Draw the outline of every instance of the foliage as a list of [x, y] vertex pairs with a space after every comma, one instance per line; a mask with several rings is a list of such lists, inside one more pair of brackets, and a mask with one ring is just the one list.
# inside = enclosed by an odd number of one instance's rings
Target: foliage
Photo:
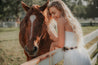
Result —
[[81, 17], [79, 18], [84, 17], [85, 17], [86, 13], [86, 12], [85, 8], [87, 7], [78, 5], [73, 8], [73, 13], [74, 13], [76, 17]]
[[0, 15], [0, 19], [3, 18], [8, 17], [6, 18], [11, 17], [13, 16], [18, 17], [18, 13], [20, 12], [20, 1], [22, 0], [0, 0], [1, 1], [0, 4], [0, 13], [1, 11]]
[[[0, 0], [0, 20], [6, 19], [7, 20], [9, 18], [14, 18], [12, 17], [16, 18], [20, 17], [24, 17], [25, 14], [21, 4], [21, 1], [24, 1], [28, 6], [32, 6], [34, 4], [42, 5], [48, 0]], [[77, 17], [82, 18], [80, 17], [87, 18], [93, 18], [98, 17], [98, 0], [67, 0], [63, 0], [68, 6], [71, 10], [73, 14]], [[83, 1], [85, 1], [87, 4], [87, 6], [85, 6], [83, 5]], [[49, 0], [51, 1], [53, 0]]]
[[[45, 3], [46, 0], [41, 1], [43, 0], [0, 0], [0, 20], [3, 19], [1, 20], [11, 18], [17, 18], [23, 14], [24, 14], [23, 7], [22, 9], [21, 1], [24, 1], [28, 6], [32, 6], [32, 4], [37, 4], [41, 5]], [[22, 17], [23, 17], [23, 16], [22, 15]]]
[[88, 6], [86, 10], [87, 12], [87, 17], [89, 18], [93, 18], [98, 17], [98, 0], [88, 0]]

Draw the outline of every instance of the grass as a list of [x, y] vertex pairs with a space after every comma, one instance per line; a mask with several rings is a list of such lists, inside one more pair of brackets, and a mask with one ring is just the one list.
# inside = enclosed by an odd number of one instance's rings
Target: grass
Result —
[[94, 27], [88, 26], [86, 27], [82, 27], [83, 31], [84, 36], [85, 35], [91, 33], [91, 32], [96, 30], [97, 28], [98, 30], [98, 26], [92, 26]]
[[19, 30], [18, 28], [0, 28], [0, 33], [5, 32], [9, 32]]
[[19, 29], [17, 28], [0, 28], [0, 32], [1, 30], [0, 35], [0, 65], [18, 65], [26, 61], [26, 58], [24, 54], [23, 50], [20, 45], [19, 42], [18, 36], [19, 32]]
[[[19, 42], [18, 36], [19, 34], [19, 29], [17, 28], [0, 28], [0, 65], [19, 65], [25, 62], [26, 60], [26, 58], [24, 54], [23, 50], [20, 45]], [[84, 35], [85, 35], [97, 29], [98, 29], [97, 25], [96, 27], [83, 27], [83, 31]], [[88, 45], [86, 46], [87, 48], [91, 46], [93, 43], [94, 42], [96, 42], [98, 37], [96, 39], [92, 40], [92, 42]], [[62, 65], [62, 63], [63, 61], [58, 64], [58, 65]]]

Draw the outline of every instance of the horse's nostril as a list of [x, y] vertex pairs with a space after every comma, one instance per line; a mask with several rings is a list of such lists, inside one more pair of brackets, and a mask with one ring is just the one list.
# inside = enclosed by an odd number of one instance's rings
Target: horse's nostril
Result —
[[37, 51], [37, 47], [35, 45], [33, 48], [33, 51]]
[[30, 51], [26, 45], [25, 48], [24, 48], [27, 54], [30, 55], [35, 55], [37, 53], [37, 49], [38, 49], [36, 46], [32, 47], [32, 51], [31, 49]]

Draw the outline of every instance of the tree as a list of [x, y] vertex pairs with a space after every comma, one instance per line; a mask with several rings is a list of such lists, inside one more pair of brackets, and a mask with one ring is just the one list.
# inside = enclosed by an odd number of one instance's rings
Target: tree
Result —
[[6, 1], [2, 0], [0, 0], [0, 19], [4, 19], [5, 17], [8, 13], [7, 9], [9, 8], [8, 3], [7, 5]]
[[86, 8], [83, 4], [82, 0], [73, 0], [75, 1], [71, 0], [69, 1], [67, 2], [69, 3], [67, 3], [72, 12], [76, 17], [80, 17], [81, 19], [81, 17], [85, 18], [86, 12]]
[[1, 1], [0, 4], [0, 13], [1, 11], [0, 15], [0, 19], [6, 19], [6, 18], [15, 16], [16, 18], [20, 16], [18, 14], [20, 11], [20, 1], [22, 0], [0, 0]]
[[87, 17], [89, 18], [93, 18], [98, 17], [98, 0], [88, 0], [88, 6], [86, 10], [87, 10]]
[[[24, 12], [24, 11], [21, 4], [21, 1], [24, 1], [28, 6], [32, 6], [32, 4], [36, 4], [40, 5], [44, 4], [47, 0], [0, 0], [0, 20], [5, 19], [11, 17], [17, 18], [25, 13]], [[22, 17], [23, 17], [23, 16], [22, 15]]]
[[73, 8], [73, 14], [77, 17], [81, 17], [79, 18], [84, 17], [85, 18], [86, 13], [85, 8], [86, 7], [78, 5]]

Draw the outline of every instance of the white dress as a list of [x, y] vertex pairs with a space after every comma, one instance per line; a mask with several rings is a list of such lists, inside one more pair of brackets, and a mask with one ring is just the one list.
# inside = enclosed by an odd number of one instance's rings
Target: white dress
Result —
[[[53, 60], [57, 59], [62, 60], [63, 57], [64, 59], [64, 64], [62, 65], [91, 65], [91, 61], [86, 49], [82, 46], [71, 50], [69, 50], [63, 51], [63, 50], [59, 52], [57, 52], [53, 58]], [[76, 42], [77, 44], [77, 41], [74, 33], [72, 32], [65, 31], [65, 45], [64, 46], [68, 48], [74, 47], [73, 48], [77, 46]], [[52, 19], [48, 27], [48, 30], [52, 31], [55, 36], [58, 37], [57, 32], [58, 34], [57, 28], [57, 24], [55, 20], [53, 19]], [[54, 65], [54, 63], [58, 63], [60, 61], [53, 61], [53, 64]], [[60, 56], [59, 57], [59, 55], [60, 55]]]
[[[66, 50], [64, 53], [64, 65], [91, 65], [90, 58], [88, 54], [86, 49], [82, 46], [71, 50]], [[74, 47], [78, 46], [77, 45], [76, 43], [77, 43], [75, 35], [73, 32], [69, 32], [65, 31], [65, 47], [69, 48]]]

